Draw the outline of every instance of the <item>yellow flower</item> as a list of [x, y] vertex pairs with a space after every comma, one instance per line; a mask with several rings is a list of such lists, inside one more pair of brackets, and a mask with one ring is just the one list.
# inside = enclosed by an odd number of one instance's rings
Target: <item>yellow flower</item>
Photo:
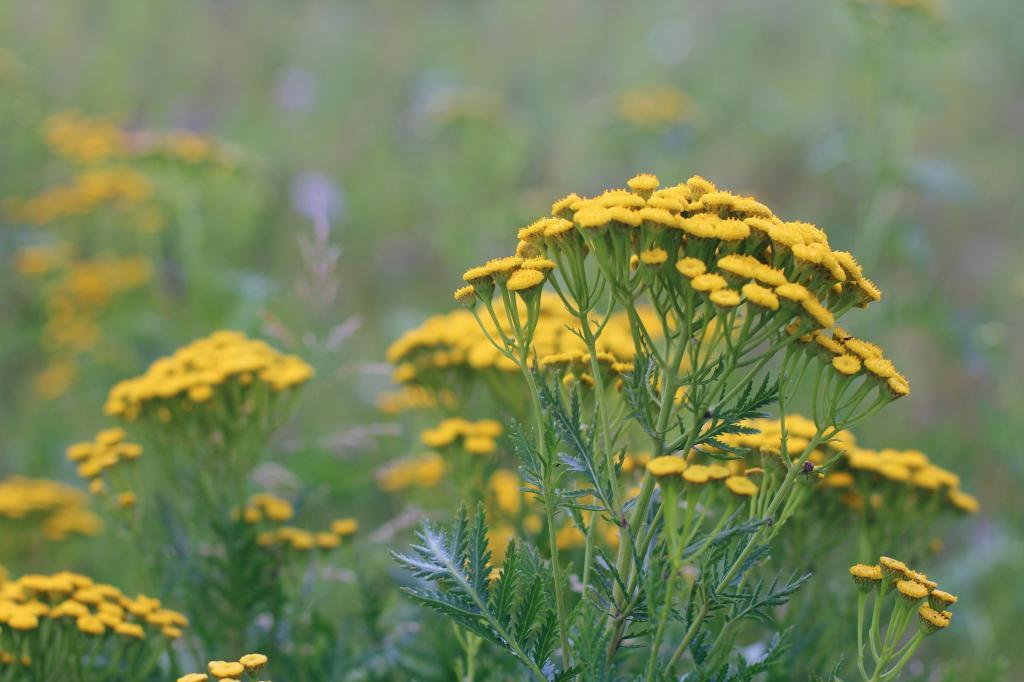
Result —
[[268, 657], [266, 655], [258, 653], [253, 653], [242, 656], [238, 661], [250, 672], [256, 671], [265, 666], [268, 661]]
[[25, 631], [34, 630], [39, 627], [39, 622], [38, 615], [22, 608], [17, 608], [9, 617], [6, 622], [9, 627], [16, 630]]
[[344, 518], [340, 519], [337, 519], [332, 522], [330, 528], [332, 532], [341, 537], [347, 537], [354, 534], [358, 531], [359, 525], [357, 520], [353, 518]]
[[166, 638], [172, 640], [180, 638], [183, 634], [181, 629], [177, 627], [173, 626], [164, 626], [161, 630], [161, 634]]
[[929, 605], [936, 610], [943, 610], [947, 609], [959, 600], [956, 596], [942, 590], [932, 589], [928, 597]]
[[773, 291], [754, 282], [749, 282], [742, 287], [742, 293], [751, 304], [771, 310], [778, 310], [780, 303], [778, 298]]
[[801, 302], [808, 298], [810, 294], [806, 288], [801, 285], [794, 283], [788, 282], [775, 288], [775, 293], [778, 297], [795, 302]]
[[523, 269], [536, 270], [545, 273], [553, 270], [556, 266], [555, 262], [549, 259], [542, 257], [533, 257], [535, 258], [524, 259], [521, 266]]
[[656, 175], [645, 173], [641, 173], [627, 181], [628, 187], [635, 192], [642, 195], [650, 195], [659, 185], [659, 181]]
[[755, 483], [745, 476], [731, 476], [725, 480], [725, 485], [728, 490], [734, 494], [741, 497], [752, 497], [757, 493], [758, 487]]
[[245, 672], [245, 668], [244, 664], [235, 661], [231, 662], [221, 661], [209, 661], [208, 668], [210, 674], [219, 679], [241, 676]]
[[98, 617], [90, 615], [83, 615], [78, 618], [76, 622], [77, 629], [85, 634], [96, 635], [100, 635], [104, 633], [106, 629], [105, 625]]
[[691, 281], [691, 285], [695, 290], [703, 292], [710, 292], [727, 288], [727, 281], [720, 275], [713, 273], [707, 273], [696, 276]]
[[908, 395], [910, 392], [909, 382], [902, 375], [897, 375], [887, 379], [886, 384], [891, 395], [896, 398]]
[[718, 258], [717, 265], [718, 270], [731, 274], [742, 279], [750, 279], [754, 278], [757, 268], [762, 265], [756, 258], [748, 255], [732, 254]]
[[588, 229], [597, 229], [605, 226], [613, 219], [609, 209], [598, 206], [588, 206], [578, 211], [574, 214], [573, 219], [580, 227]]
[[508, 290], [517, 292], [529, 290], [543, 284], [545, 277], [544, 273], [537, 270], [527, 269], [518, 269], [509, 278], [507, 282]]
[[145, 632], [141, 625], [136, 623], [120, 622], [113, 626], [114, 631], [116, 634], [141, 640], [145, 638]]
[[496, 443], [492, 438], [485, 436], [472, 436], [465, 439], [464, 443], [464, 447], [467, 452], [473, 454], [491, 454], [496, 451]]
[[882, 577], [881, 567], [877, 565], [856, 564], [850, 567], [849, 572], [860, 590], [866, 591], [881, 583]]
[[710, 480], [726, 480], [731, 474], [727, 467], [719, 464], [706, 465], [707, 474]]
[[667, 260], [668, 256], [667, 251], [656, 247], [651, 249], [642, 251], [639, 254], [639, 260], [647, 265], [659, 265], [663, 263]]
[[682, 473], [682, 477], [686, 482], [697, 485], [702, 485], [706, 483], [710, 480], [710, 473], [707, 465], [689, 465]]
[[315, 541], [318, 548], [325, 549], [331, 549], [339, 547], [341, 543], [341, 538], [336, 534], [329, 532], [320, 532], [315, 534]]
[[897, 580], [896, 585], [897, 590], [903, 598], [910, 602], [917, 602], [928, 596], [928, 588], [915, 581], [909, 580]]
[[973, 496], [956, 489], [951, 489], [948, 494], [949, 501], [959, 510], [971, 514], [976, 514], [980, 507], [978, 500]]
[[931, 633], [949, 626], [951, 620], [925, 603], [918, 608], [918, 613], [923, 630], [927, 633]]
[[739, 293], [731, 289], [721, 289], [710, 292], [709, 300], [716, 305], [725, 308], [730, 308], [738, 306], [741, 301]]
[[833, 358], [831, 363], [835, 370], [841, 374], [851, 376], [858, 373], [861, 368], [861, 361], [855, 356], [851, 354], [842, 354]]
[[490, 280], [492, 274], [490, 268], [486, 266], [479, 266], [467, 270], [463, 275], [463, 279], [471, 285], [475, 285]]
[[476, 291], [473, 285], [467, 285], [456, 290], [453, 295], [454, 299], [459, 303], [466, 304], [476, 300]]
[[879, 558], [879, 564], [886, 579], [890, 581], [904, 578], [903, 577], [909, 569], [904, 562], [885, 556]]
[[663, 455], [652, 459], [646, 465], [647, 471], [652, 475], [658, 478], [663, 478], [672, 476], [676, 476], [684, 472], [686, 465], [685, 461], [680, 457], [672, 455]]
[[185, 675], [178, 678], [176, 682], [207, 682], [209, 678], [206, 673], [190, 673]]

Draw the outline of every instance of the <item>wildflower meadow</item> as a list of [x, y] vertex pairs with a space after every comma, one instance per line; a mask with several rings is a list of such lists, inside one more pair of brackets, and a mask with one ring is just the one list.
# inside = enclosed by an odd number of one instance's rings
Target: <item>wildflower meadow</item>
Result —
[[1022, 6], [1009, 0], [796, 0], [781, 2], [289, 2], [91, 3], [13, 0], [0, 13], [0, 682], [319, 682], [678, 681], [954, 682], [1019, 680], [1024, 542], [1024, 273]]

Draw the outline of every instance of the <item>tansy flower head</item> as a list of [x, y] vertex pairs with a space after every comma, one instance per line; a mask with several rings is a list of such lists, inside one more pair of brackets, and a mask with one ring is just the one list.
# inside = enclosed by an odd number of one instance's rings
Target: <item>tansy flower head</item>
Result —
[[667, 252], [660, 248], [656, 247], [651, 249], [646, 250], [639, 252], [639, 260], [645, 264], [650, 266], [663, 264], [667, 260], [668, 256]]
[[647, 173], [640, 173], [626, 182], [629, 188], [638, 194], [645, 196], [649, 196], [659, 185], [659, 180], [655, 175]]
[[486, 266], [479, 266], [468, 269], [463, 275], [463, 280], [472, 285], [489, 281], [491, 277], [491, 270]]
[[709, 300], [714, 304], [723, 308], [732, 308], [738, 306], [741, 301], [739, 293], [731, 289], [719, 289], [710, 293]]
[[780, 303], [776, 294], [769, 289], [753, 282], [749, 282], [742, 287], [742, 293], [751, 304], [771, 310], [778, 310]]
[[574, 214], [573, 219], [581, 228], [590, 229], [597, 229], [605, 226], [612, 220], [612, 216], [608, 209], [600, 206], [589, 206], [578, 211]]
[[245, 667], [247, 671], [251, 672], [259, 670], [265, 666], [268, 661], [268, 657], [266, 655], [259, 653], [251, 653], [242, 656], [238, 661]]
[[883, 555], [879, 560], [879, 564], [882, 570], [883, 574], [887, 581], [892, 581], [898, 579], [903, 579], [908, 568], [904, 562]]
[[672, 455], [664, 455], [651, 459], [647, 464], [647, 471], [652, 475], [658, 478], [663, 478], [677, 476], [685, 471], [686, 465], [685, 461], [680, 457]]
[[727, 283], [722, 276], [714, 273], [707, 273], [694, 277], [691, 281], [691, 285], [696, 291], [709, 292], [727, 288]]
[[510, 291], [520, 292], [530, 290], [543, 284], [545, 277], [544, 273], [537, 270], [527, 269], [518, 269], [509, 278], [507, 282], [507, 286]]
[[495, 279], [499, 281], [505, 281], [515, 272], [520, 268], [523, 258], [516, 256], [507, 256], [489, 260], [484, 266]]
[[476, 301], [476, 291], [474, 285], [467, 285], [454, 291], [454, 298], [456, 302], [464, 305], [468, 305]]
[[343, 518], [341, 519], [336, 519], [330, 526], [331, 532], [341, 537], [346, 537], [355, 534], [358, 530], [359, 525], [357, 520], [353, 518]]
[[922, 604], [918, 610], [918, 613], [922, 628], [926, 634], [930, 634], [938, 630], [947, 628], [950, 623], [950, 619], [943, 614], [926, 604]]
[[858, 589], [865, 592], [870, 590], [881, 583], [882, 575], [881, 567], [877, 565], [856, 564], [850, 567], [849, 572], [857, 585]]
[[896, 589], [905, 600], [916, 603], [928, 596], [928, 588], [917, 582], [905, 579], [896, 581]]
[[946, 610], [958, 601], [958, 598], [954, 595], [945, 591], [936, 589], [932, 589], [928, 596], [929, 605], [936, 610]]
[[858, 373], [861, 368], [861, 361], [855, 356], [851, 354], [843, 354], [837, 356], [832, 359], [831, 363], [834, 369], [842, 375], [851, 376]]
[[555, 262], [549, 259], [542, 257], [534, 257], [532, 258], [524, 259], [521, 265], [523, 269], [535, 270], [546, 273], [554, 269], [556, 266]]
[[575, 193], [571, 193], [566, 196], [554, 202], [551, 207], [551, 215], [558, 216], [569, 210], [574, 203], [580, 200], [580, 197]]
[[731, 476], [725, 480], [725, 485], [728, 490], [735, 495], [742, 497], [752, 497], [757, 493], [758, 487], [755, 483], [745, 476]]
[[704, 262], [696, 258], [689, 257], [679, 260], [676, 264], [676, 268], [678, 272], [689, 279], [692, 279], [706, 272], [706, 266]]
[[220, 679], [241, 676], [245, 671], [245, 667], [242, 663], [235, 661], [231, 662], [221, 661], [210, 661], [208, 664], [208, 671], [216, 678]]
[[688, 483], [696, 485], [702, 485], [706, 483], [710, 480], [710, 473], [707, 466], [698, 464], [689, 466], [682, 473], [683, 479]]

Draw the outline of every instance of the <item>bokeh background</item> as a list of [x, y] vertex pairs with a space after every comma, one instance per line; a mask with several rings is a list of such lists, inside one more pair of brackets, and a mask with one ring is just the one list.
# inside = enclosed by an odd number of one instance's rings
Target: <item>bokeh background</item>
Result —
[[[917, 447], [960, 475], [981, 501], [982, 513], [941, 530], [941, 549], [927, 568], [962, 599], [942, 653], [945, 679], [998, 679], [1024, 664], [1019, 643], [1024, 557], [1024, 206], [1024, 6], [1016, 0], [856, 0], [587, 2], [203, 1], [101, 3], [14, 0], [0, 4], [0, 288], [0, 477], [15, 473], [77, 482], [62, 449], [105, 425], [100, 409], [109, 384], [139, 371], [149, 360], [215, 328], [243, 328], [313, 361], [319, 374], [278, 447], [287, 455], [274, 475], [316, 482], [318, 494], [385, 520], [402, 521], [402, 507], [377, 495], [372, 474], [384, 461], [409, 452], [411, 425], [377, 411], [378, 395], [390, 386], [385, 345], [430, 314], [452, 308], [451, 293], [465, 267], [512, 250], [516, 228], [547, 212], [551, 201], [569, 192], [593, 193], [645, 170], [675, 184], [698, 172], [729, 190], [755, 195], [784, 218], [810, 221], [828, 230], [833, 247], [852, 250], [884, 292], [885, 302], [850, 321], [854, 332], [880, 342], [912, 382], [913, 395], [880, 414], [860, 436], [869, 446]], [[178, 157], [133, 161], [150, 184], [141, 205], [78, 214], [40, 225], [24, 217], [22, 200], [72, 182], [82, 169], [47, 144], [46, 120], [68, 110], [109, 120], [129, 131], [190, 131], [224, 152], [227, 163], [189, 162], [186, 143]], [[44, 256], [68, 241], [82, 258], [141, 258], [138, 282], [118, 264], [112, 272], [67, 275], [69, 263], [47, 268]], [[0, 537], [0, 564], [43, 565], [82, 549], [45, 547], [32, 556], [7, 556]], [[87, 319], [55, 319], [62, 300], [88, 309]]]

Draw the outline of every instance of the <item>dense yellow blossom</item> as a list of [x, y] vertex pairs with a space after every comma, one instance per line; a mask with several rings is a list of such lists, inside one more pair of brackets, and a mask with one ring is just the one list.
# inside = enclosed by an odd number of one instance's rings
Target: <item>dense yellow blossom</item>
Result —
[[[484, 334], [472, 313], [464, 310], [431, 317], [418, 327], [406, 333], [391, 345], [386, 358], [396, 366], [396, 380], [404, 384], [440, 386], [439, 376], [446, 372], [464, 371], [471, 373], [493, 370], [503, 373], [518, 372], [516, 365], [498, 352]], [[543, 294], [540, 304], [540, 315], [532, 346], [540, 359], [567, 354], [581, 363], [587, 360], [587, 350], [583, 341], [569, 331], [574, 320], [554, 294]], [[624, 367], [632, 362], [635, 352], [627, 316], [621, 313], [613, 315], [597, 344], [603, 360], [611, 367], [616, 363]], [[657, 322], [651, 309], [641, 308], [639, 312], [650, 328], [657, 329]], [[490, 317], [481, 317], [485, 326], [493, 336], [496, 328]], [[502, 303], [495, 302], [499, 321], [504, 319]], [[503, 326], [506, 335], [512, 330]]]
[[[64, 632], [63, 637], [69, 637], [74, 630], [89, 636], [111, 635], [73, 651], [71, 655], [65, 652], [60, 660], [48, 662], [48, 670], [61, 671], [73, 668], [74, 657], [81, 657], [85, 661], [90, 650], [93, 657], [102, 647], [112, 652], [126, 643], [141, 640], [153, 640], [159, 645], [180, 635], [190, 622], [182, 613], [163, 607], [160, 600], [141, 594], [131, 598], [115, 586], [96, 582], [88, 576], [67, 571], [51, 574], [26, 574], [15, 580], [0, 579], [0, 640], [5, 628], [20, 630], [24, 637], [37, 637], [46, 642], [56, 632]], [[46, 653], [46, 647], [32, 646], [28, 648]], [[28, 640], [18, 640], [23, 647]]]
[[44, 536], [53, 540], [61, 540], [73, 535], [96, 535], [101, 527], [100, 519], [87, 508], [87, 495], [74, 488], [51, 480], [11, 477], [0, 482], [0, 520], [21, 521], [35, 521], [39, 523]]
[[180, 348], [173, 355], [154, 361], [142, 376], [120, 382], [111, 388], [104, 410], [106, 414], [132, 421], [140, 417], [155, 417], [161, 407], [179, 408], [195, 388], [206, 386], [219, 392], [250, 392], [258, 382], [274, 392], [282, 392], [305, 383], [313, 376], [313, 369], [299, 357], [283, 354], [262, 341], [250, 339], [238, 331], [220, 331]]

